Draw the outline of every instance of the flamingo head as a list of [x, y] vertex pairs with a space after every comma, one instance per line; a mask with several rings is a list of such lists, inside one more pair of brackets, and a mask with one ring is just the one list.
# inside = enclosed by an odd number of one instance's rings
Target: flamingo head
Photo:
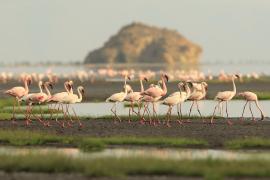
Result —
[[78, 89], [81, 93], [83, 96], [85, 93], [85, 91], [83, 87], [81, 86], [79, 86]]
[[184, 83], [183, 82], [179, 82], [178, 84], [178, 88], [181, 89], [181, 88], [185, 88], [184, 85]]
[[144, 77], [143, 80], [146, 80], [144, 81], [148, 82], [148, 78], [146, 77]]
[[166, 80], [167, 83], [169, 79], [169, 78], [167, 74], [162, 74], [162, 78], [165, 78]]
[[240, 79], [240, 75], [238, 74], [234, 74], [233, 77], [235, 79]]
[[201, 84], [205, 89], [207, 92], [208, 88], [208, 84], [206, 82], [202, 82]]
[[32, 81], [32, 77], [31, 76], [27, 76], [25, 80], [27, 82], [28, 86], [31, 85]]
[[49, 86], [52, 90], [53, 88], [53, 83], [49, 81], [47, 82], [45, 82], [45, 86]]
[[125, 84], [127, 85], [124, 85], [124, 92], [126, 89], [127, 93], [133, 92], [132, 88], [129, 84]]

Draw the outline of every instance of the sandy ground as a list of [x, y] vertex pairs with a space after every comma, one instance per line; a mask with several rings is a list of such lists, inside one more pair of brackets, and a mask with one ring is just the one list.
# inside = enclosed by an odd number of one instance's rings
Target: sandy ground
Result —
[[[122, 82], [107, 82], [103, 81], [93, 82], [94, 83], [88, 82], [80, 83], [79, 81], [75, 81], [74, 84], [76, 88], [79, 84], [85, 87], [86, 92], [84, 101], [103, 101], [112, 94], [116, 92], [118, 92], [122, 90], [123, 84]], [[244, 83], [236, 82], [237, 90], [238, 91], [245, 91], [249, 90], [256, 91], [270, 91], [270, 87], [267, 83], [258, 81], [256, 82], [252, 81], [254, 82]], [[217, 92], [227, 90], [231, 90], [232, 88], [232, 84], [233, 83], [230, 82], [226, 83], [209, 83], [208, 94], [207, 92], [209, 98], [213, 98]], [[0, 98], [7, 97], [3, 92], [8, 89], [12, 87], [20, 85], [18, 82], [10, 82], [7, 84], [1, 84], [0, 94]], [[167, 84], [168, 88], [168, 94], [177, 91], [177, 83], [179, 82], [170, 82]], [[64, 91], [63, 84], [63, 80], [60, 81], [55, 85], [53, 91], [52, 89], [52, 93], [54, 93]], [[139, 83], [137, 82], [127, 82], [133, 87], [134, 91], [138, 91], [140, 90]], [[37, 92], [39, 91], [37, 85], [33, 84], [32, 84], [30, 88], [31, 92]], [[150, 82], [149, 83], [145, 83], [145, 88], [149, 86]]]
[[57, 125], [52, 123], [53, 126], [48, 128], [43, 126], [37, 122], [32, 123], [29, 127], [25, 126], [23, 121], [18, 121], [18, 125], [12, 125], [10, 121], [0, 121], [0, 129], [19, 129], [38, 130], [50, 133], [55, 133], [61, 135], [92, 136], [96, 137], [111, 136], [139, 136], [146, 137], [144, 136], [153, 137], [179, 137], [196, 138], [203, 139], [208, 141], [211, 148], [221, 148], [225, 141], [238, 138], [257, 137], [266, 137], [270, 138], [270, 119], [266, 117], [266, 120], [255, 123], [248, 119], [241, 123], [237, 119], [233, 119], [234, 124], [231, 126], [227, 125], [224, 119], [220, 119], [216, 120], [214, 125], [206, 124], [201, 122], [201, 120], [194, 120], [190, 123], [186, 123], [183, 125], [179, 125], [175, 122], [172, 122], [172, 127], [169, 128], [162, 124], [161, 124], [156, 127], [148, 125], [142, 125], [137, 122], [133, 122], [130, 124], [126, 121], [119, 123], [114, 124], [113, 120], [87, 120], [83, 121], [83, 128], [81, 129], [74, 125], [74, 127], [70, 128], [64, 128], [64, 129]]

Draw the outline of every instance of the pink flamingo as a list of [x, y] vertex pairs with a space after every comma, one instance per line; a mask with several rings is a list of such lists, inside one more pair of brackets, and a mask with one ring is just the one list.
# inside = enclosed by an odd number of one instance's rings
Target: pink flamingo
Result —
[[[30, 116], [31, 118], [31, 115], [36, 117], [39, 121], [40, 122], [44, 125], [44, 122], [38, 117], [33, 114], [31, 114], [32, 108], [30, 107], [34, 104], [39, 104], [40, 111], [41, 113], [41, 109], [40, 104], [42, 100], [44, 95], [42, 94], [44, 94], [41, 86], [43, 86], [42, 80], [41, 82], [40, 80], [38, 84], [40, 91], [39, 93], [28, 93], [28, 94], [23, 96], [20, 100], [20, 101], [24, 101], [27, 105], [26, 112], [26, 120], [25, 124], [28, 125], [29, 125], [30, 121], [31, 121]], [[42, 116], [42, 113], [41, 114]]]
[[[203, 119], [201, 113], [199, 109], [198, 101], [199, 101], [205, 98], [207, 91], [208, 86], [206, 82], [203, 82], [199, 83], [190, 83], [192, 86], [194, 90], [193, 91], [190, 95], [188, 99], [192, 101], [192, 104], [189, 111], [189, 119], [194, 105], [195, 103], [196, 107], [201, 119]], [[203, 121], [204, 123], [204, 120]]]
[[[167, 94], [167, 89], [165, 81], [166, 78], [167, 83], [169, 79], [166, 74], [162, 74], [161, 76], [162, 84], [162, 88], [156, 87], [157, 86], [152, 86], [140, 94], [144, 95], [143, 96], [142, 100], [146, 102], [150, 102], [152, 103], [153, 107], [153, 117], [155, 116], [158, 123], [160, 123], [159, 119], [158, 121], [158, 116], [155, 107], [157, 101]], [[145, 108], [144, 112], [146, 111], [148, 107], [148, 103], [147, 104], [144, 108]], [[151, 120], [150, 118], [150, 122], [151, 124]], [[155, 122], [154, 120], [154, 124], [155, 126]]]
[[[139, 102], [142, 97], [141, 93], [144, 91], [143, 82], [144, 79], [147, 83], [148, 79], [146, 77], [140, 76], [140, 83], [141, 91], [139, 92], [133, 92], [133, 91], [130, 87], [130, 90], [131, 92], [127, 94], [126, 98], [125, 96], [125, 101], [129, 101], [130, 102], [129, 113], [129, 124], [131, 121], [131, 111], [140, 116], [140, 104]], [[135, 112], [134, 107], [134, 103], [137, 103], [138, 107], [138, 112], [139, 113]]]
[[24, 86], [24, 87], [19, 86], [15, 87], [13, 87], [13, 88], [6, 91], [5, 90], [5, 94], [7, 94], [13, 97], [14, 97], [13, 111], [12, 122], [13, 123], [15, 123], [15, 108], [16, 102], [17, 100], [18, 107], [21, 112], [20, 104], [20, 100], [21, 98], [29, 93], [29, 87], [27, 87], [31, 84], [32, 80], [30, 76], [27, 76], [23, 78]]
[[225, 102], [226, 108], [227, 121], [228, 125], [232, 125], [232, 122], [227, 118], [229, 117], [228, 112], [227, 105], [229, 100], [230, 101], [236, 94], [236, 86], [234, 81], [236, 80], [234, 79], [238, 79], [240, 78], [239, 75], [233, 75], [232, 77], [233, 89], [232, 91], [228, 91], [218, 92], [218, 93], [215, 98], [218, 102], [219, 103], [215, 106], [212, 118], [211, 119], [210, 123], [213, 124], [213, 121], [217, 107], [220, 107], [220, 104], [224, 102]]
[[107, 97], [106, 102], [113, 102], [114, 104], [111, 109], [111, 111], [114, 115], [114, 123], [116, 123], [116, 119], [118, 119], [120, 123], [121, 121], [121, 120], [119, 116], [117, 114], [116, 109], [117, 103], [122, 102], [123, 102], [127, 95], [127, 89], [128, 91], [127, 87], [128, 87], [126, 82], [128, 78], [130, 81], [130, 77], [126, 75], [125, 74], [124, 90], [123, 92], [115, 93], [108, 98]]
[[237, 95], [243, 97], [246, 101], [246, 102], [243, 108], [242, 117], [241, 116], [240, 121], [243, 121], [244, 117], [243, 118], [244, 114], [244, 113], [247, 103], [249, 103], [249, 108], [252, 116], [252, 120], [255, 122], [256, 121], [253, 114], [251, 107], [251, 102], [254, 102], [257, 107], [259, 110], [261, 114], [261, 120], [265, 119], [264, 118], [264, 114], [262, 110], [259, 105], [258, 100], [258, 98], [256, 94], [252, 92], [248, 91], [244, 91], [246, 92], [242, 92]]

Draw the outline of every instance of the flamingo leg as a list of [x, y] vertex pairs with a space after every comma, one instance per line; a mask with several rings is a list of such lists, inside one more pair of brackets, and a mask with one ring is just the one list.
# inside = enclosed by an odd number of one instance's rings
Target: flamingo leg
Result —
[[[54, 107], [51, 107], [53, 108], [49, 109], [50, 113], [50, 118], [48, 119], [52, 120], [52, 117], [54, 112], [52, 112], [56, 109], [57, 105], [57, 102], [55, 105], [54, 103]], [[57, 111], [57, 113], [58, 113], [58, 112]], [[53, 105], [52, 105], [52, 106], [53, 106]]]
[[131, 105], [133, 102], [130, 103], [129, 112], [129, 117], [128, 122], [131, 123], [131, 106], [133, 105]]
[[189, 114], [187, 122], [192, 122], [190, 120], [190, 116], [194, 105], [194, 101], [192, 101], [192, 104], [189, 111]]
[[178, 118], [180, 118], [176, 121], [180, 124], [182, 124], [182, 116], [183, 118], [182, 113], [182, 104], [180, 103], [178, 105], [177, 103], [177, 108]]
[[13, 113], [12, 118], [11, 121], [12, 119], [12, 124], [15, 124], [15, 108], [16, 102], [16, 98], [14, 98], [13, 109]]
[[72, 128], [72, 124], [73, 122], [71, 114], [69, 112], [69, 104], [66, 104], [66, 113], [68, 117], [71, 122], [72, 123], [68, 122], [67, 123], [70, 128], [71, 126]]
[[243, 118], [245, 110], [245, 109], [247, 105], [248, 101], [247, 100], [243, 108], [242, 115], [240, 119], [241, 123], [244, 119], [244, 116]]
[[74, 108], [72, 107], [71, 107], [75, 117], [77, 120], [79, 125], [79, 129], [80, 128], [83, 126], [79, 118], [76, 113]]
[[228, 101], [225, 101], [226, 109], [226, 113], [227, 123], [228, 125], [232, 125], [232, 123], [229, 119], [228, 108]]
[[196, 107], [201, 119], [202, 119], [202, 122], [205, 123], [205, 122], [203, 118], [199, 109], [199, 106], [197, 101], [195, 101]]
[[172, 106], [169, 106], [167, 114], [167, 124], [166, 122], [167, 127], [171, 127], [170, 123], [168, 122], [171, 120], [171, 116]]
[[210, 124], [211, 124], [215, 123], [213, 122], [216, 110], [217, 110], [218, 106], [220, 106], [220, 103], [222, 103], [222, 101], [219, 101], [217, 105], [215, 106], [213, 114], [211, 120], [210, 119]]
[[255, 122], [256, 122], [255, 117], [254, 119], [254, 115], [252, 111], [251, 102], [249, 102], [249, 109], [251, 113], [252, 117], [252, 121]]
[[[153, 118], [155, 116], [157, 123], [160, 124], [160, 120], [159, 119], [155, 108], [156, 106], [155, 107], [156, 103], [154, 102], [152, 103], [153, 109]], [[154, 125], [155, 125], [155, 124], [154, 123]]]

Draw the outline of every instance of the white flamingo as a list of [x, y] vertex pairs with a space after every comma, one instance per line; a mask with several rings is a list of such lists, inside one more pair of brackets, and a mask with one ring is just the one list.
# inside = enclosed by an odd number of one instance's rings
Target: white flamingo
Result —
[[229, 118], [227, 105], [230, 100], [236, 95], [236, 90], [235, 79], [239, 79], [240, 78], [239, 75], [234, 75], [230, 78], [232, 78], [233, 88], [233, 90], [232, 91], [228, 91], [218, 92], [215, 98], [218, 102], [219, 103], [215, 106], [212, 118], [211, 119], [210, 123], [213, 124], [213, 121], [217, 107], [220, 107], [220, 104], [224, 102], [225, 102], [226, 107], [226, 111], [227, 123], [230, 125], [232, 125], [232, 122], [227, 118]]
[[[206, 82], [202, 82], [200, 83], [189, 83], [191, 84], [193, 88], [193, 92], [190, 95], [188, 99], [192, 101], [192, 104], [189, 111], [189, 116], [188, 116], [190, 120], [190, 116], [194, 105], [195, 103], [196, 107], [201, 119], [203, 119], [199, 108], [198, 101], [199, 101], [205, 98], [207, 91], [208, 86]], [[204, 123], [204, 120], [203, 121]]]
[[[167, 113], [167, 122], [166, 124], [169, 128], [170, 126], [169, 122], [171, 119], [171, 114], [173, 106], [177, 105], [177, 111], [179, 120], [178, 118], [177, 122], [180, 124], [182, 124], [181, 120], [182, 118], [181, 104], [186, 100], [187, 100], [190, 95], [190, 89], [187, 83], [184, 83], [180, 82], [179, 84], [178, 82], [178, 87], [179, 91], [173, 93], [163, 100], [161, 103], [165, 105], [169, 106]], [[181, 88], [184, 88], [185, 92], [182, 92]]]
[[[83, 97], [82, 97], [84, 94], [84, 88], [81, 86], [80, 85], [77, 89], [78, 95], [75, 94], [71, 94], [71, 93], [67, 95], [63, 98], [62, 103], [66, 104], [66, 111], [70, 117], [71, 117], [69, 113], [69, 104], [73, 104], [81, 102]], [[71, 107], [72, 111], [73, 111], [74, 115], [77, 120], [79, 124], [79, 127], [82, 127], [82, 124], [75, 111], [73, 107]], [[72, 119], [71, 120], [72, 122]]]
[[124, 87], [124, 91], [117, 93], [116, 93], [112, 95], [108, 98], [107, 97], [106, 102], [113, 102], [114, 104], [111, 109], [111, 111], [114, 115], [114, 123], [116, 123], [116, 119], [118, 119], [120, 123], [121, 121], [121, 120], [119, 116], [118, 116], [116, 111], [117, 109], [117, 103], [122, 102], [123, 102], [127, 95], [127, 82], [126, 84], [127, 79], [130, 79], [130, 77], [126, 75], [125, 74]]
[[[57, 109], [56, 108], [57, 104], [58, 105], [55, 121], [56, 121], [58, 125], [59, 124], [63, 127], [64, 127], [64, 122], [60, 123], [59, 123], [58, 119], [58, 116], [60, 108], [61, 106], [62, 111], [64, 114], [64, 118], [66, 118], [66, 111], [64, 110], [63, 103], [65, 96], [70, 95], [68, 94], [73, 94], [73, 87], [72, 89], [73, 82], [71, 81], [67, 81], [64, 83], [64, 87], [66, 91], [58, 93], [55, 94], [50, 97], [52, 98], [49, 98], [47, 102], [50, 103], [56, 103], [54, 108], [51, 109]], [[51, 119], [53, 114], [52, 110], [51, 110], [51, 114], [50, 119]]]
[[[140, 116], [140, 100], [142, 97], [141, 93], [144, 91], [143, 82], [144, 79], [147, 83], [148, 79], [146, 77], [140, 76], [140, 85], [141, 91], [139, 92], [133, 92], [132, 88], [128, 89], [128, 93], [129, 92], [125, 98], [125, 102], [126, 101], [130, 102], [129, 113], [129, 124], [131, 121], [131, 111]], [[134, 107], [134, 103], [137, 103], [138, 107], [138, 112], [139, 113], [135, 112]]]
[[241, 92], [237, 95], [243, 97], [246, 101], [245, 106], [244, 104], [242, 115], [240, 119], [242, 122], [244, 118], [243, 115], [244, 117], [244, 113], [247, 103], [249, 103], [249, 108], [252, 116], [252, 120], [255, 122], [254, 114], [253, 114], [251, 106], [251, 104], [253, 101], [260, 112], [261, 114], [261, 120], [265, 119], [264, 118], [264, 114], [262, 110], [259, 105], [258, 100], [258, 98], [256, 94], [252, 92], [248, 91], [244, 91], [246, 92]]

